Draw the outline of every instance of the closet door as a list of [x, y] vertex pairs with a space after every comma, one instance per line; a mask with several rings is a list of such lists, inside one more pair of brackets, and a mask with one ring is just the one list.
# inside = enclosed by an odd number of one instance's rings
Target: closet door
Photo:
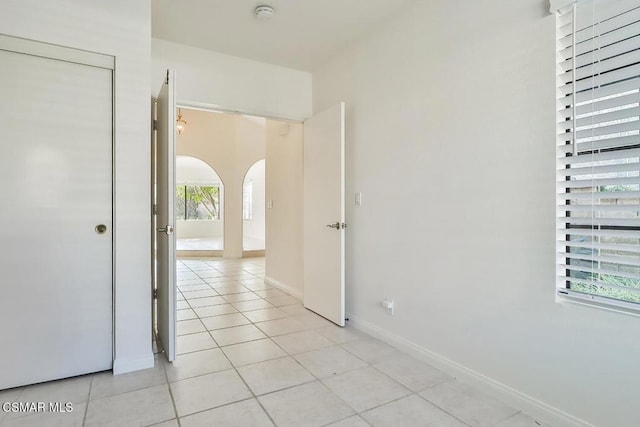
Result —
[[2, 132], [0, 163], [0, 273], [0, 323], [3, 329], [2, 338], [0, 389], [111, 369], [113, 356], [112, 315], [112, 128], [113, 71], [109, 66], [109, 58], [88, 54], [89, 66], [81, 63], [85, 53], [2, 37], [0, 41], [0, 94], [0, 128]]

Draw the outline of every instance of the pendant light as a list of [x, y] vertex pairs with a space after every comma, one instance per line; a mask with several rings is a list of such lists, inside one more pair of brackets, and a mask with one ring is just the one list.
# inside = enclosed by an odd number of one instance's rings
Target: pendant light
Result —
[[178, 117], [176, 123], [176, 128], [177, 132], [179, 135], [183, 133], [187, 123], [182, 117], [181, 110], [179, 107], [178, 112]]

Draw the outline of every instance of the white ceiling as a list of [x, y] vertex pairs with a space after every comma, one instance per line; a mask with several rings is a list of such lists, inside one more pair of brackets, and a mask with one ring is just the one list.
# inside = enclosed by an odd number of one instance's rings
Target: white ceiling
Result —
[[[152, 36], [157, 38], [241, 57], [302, 70], [311, 71], [394, 13], [415, 0], [197, 0], [152, 0]], [[255, 17], [253, 10], [258, 4], [267, 4], [275, 8], [276, 12], [270, 21], [264, 22]]]

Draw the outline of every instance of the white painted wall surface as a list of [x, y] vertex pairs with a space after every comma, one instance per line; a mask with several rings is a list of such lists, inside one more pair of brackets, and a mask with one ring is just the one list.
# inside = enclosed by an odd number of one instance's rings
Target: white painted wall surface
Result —
[[188, 156], [176, 156], [176, 184], [179, 185], [191, 184], [196, 185], [221, 185], [221, 181], [220, 178], [214, 169], [206, 163], [196, 158]]
[[185, 238], [214, 238], [223, 236], [223, 220], [176, 220], [176, 236], [178, 239]]
[[[116, 56], [115, 107], [115, 233], [115, 351], [114, 372], [123, 372], [153, 366], [153, 357], [151, 346], [150, 262], [149, 244], [150, 240], [149, 189], [150, 165], [150, 98], [151, 88], [149, 79], [150, 59], [150, 0], [132, 2], [123, 0], [112, 1], [88, 0], [80, 2], [72, 0], [3, 0], [0, 4], [0, 33]], [[158, 88], [163, 75], [158, 75]]]
[[[640, 380], [640, 318], [594, 308], [554, 302], [555, 152], [555, 25], [546, 3], [538, 0], [465, 2], [417, 1], [414, 5], [314, 73], [314, 111], [319, 111], [341, 100], [347, 100], [347, 310], [356, 323], [372, 326], [388, 337], [406, 340], [540, 401], [566, 413], [602, 427], [637, 425], [636, 394]], [[379, 305], [384, 296], [395, 299], [395, 316], [388, 316]], [[353, 194], [362, 191], [362, 206], [354, 207]]]
[[213, 52], [157, 39], [152, 39], [152, 63], [151, 76], [161, 78], [169, 67], [177, 72], [177, 97], [179, 102], [185, 101], [217, 105], [246, 113], [302, 120], [309, 116], [311, 111], [311, 77], [310, 73]]
[[273, 120], [266, 121], [266, 201], [273, 201], [273, 208], [266, 208], [266, 281], [282, 288], [301, 299], [303, 291], [302, 254], [303, 232], [302, 228], [303, 190], [303, 125], [298, 123], [285, 123]]
[[253, 239], [265, 240], [265, 161], [264, 159], [257, 162], [249, 168], [244, 178], [243, 186], [250, 181], [252, 182], [252, 220], [243, 220], [243, 236]]
[[265, 156], [265, 119], [257, 120], [240, 115], [222, 114], [182, 108], [182, 114], [187, 123], [185, 130], [177, 139], [177, 155], [182, 156], [191, 156], [202, 160], [215, 170], [224, 186], [224, 196], [222, 217], [224, 218], [224, 258], [242, 258], [242, 185], [245, 174], [251, 165]]

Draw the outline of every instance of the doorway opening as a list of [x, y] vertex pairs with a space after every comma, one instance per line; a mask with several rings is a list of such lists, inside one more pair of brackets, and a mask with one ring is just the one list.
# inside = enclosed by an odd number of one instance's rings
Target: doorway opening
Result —
[[224, 249], [224, 185], [218, 173], [207, 163], [195, 157], [179, 155], [176, 158], [176, 246], [177, 256], [221, 256]]
[[[220, 328], [244, 327], [249, 325], [216, 324], [232, 317], [242, 320], [246, 312], [276, 308], [281, 305], [295, 305], [301, 303], [302, 251], [303, 123], [217, 110], [200, 105], [180, 104], [182, 130], [177, 132], [178, 110], [175, 103], [175, 74], [170, 69], [157, 99], [156, 148], [153, 158], [158, 170], [153, 180], [157, 183], [154, 211], [157, 219], [154, 234], [158, 240], [153, 271], [157, 271], [157, 285], [154, 291], [157, 302], [157, 345], [164, 350], [169, 361], [175, 360], [177, 354], [206, 350], [189, 346], [196, 340]], [[203, 162], [217, 174], [219, 184], [217, 213], [209, 209], [210, 220], [219, 215], [224, 244], [220, 255], [207, 255], [205, 251], [195, 251], [187, 255], [175, 249], [182, 236], [180, 220], [189, 221], [190, 186], [202, 185], [199, 181], [182, 177], [178, 170], [181, 157], [191, 158], [191, 162]], [[266, 248], [266, 240], [273, 255], [251, 254], [251, 248]], [[245, 222], [259, 220], [261, 230], [252, 232]], [[267, 276], [266, 265], [271, 265], [271, 275]], [[251, 239], [243, 240], [244, 232]], [[266, 162], [273, 166], [266, 170]], [[171, 195], [162, 199], [160, 194]], [[251, 204], [245, 203], [250, 196]]]

